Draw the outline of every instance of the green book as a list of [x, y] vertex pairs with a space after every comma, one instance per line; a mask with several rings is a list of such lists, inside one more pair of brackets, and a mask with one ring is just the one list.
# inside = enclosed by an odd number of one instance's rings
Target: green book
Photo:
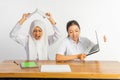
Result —
[[30, 62], [23, 62], [19, 65], [21, 65], [21, 68], [34, 68], [38, 67], [38, 64], [37, 63], [33, 61], [28, 61]]

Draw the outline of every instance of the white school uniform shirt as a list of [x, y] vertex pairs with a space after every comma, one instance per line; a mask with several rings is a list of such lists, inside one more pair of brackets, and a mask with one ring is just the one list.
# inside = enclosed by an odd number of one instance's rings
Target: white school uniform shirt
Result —
[[36, 41], [32, 36], [30, 32], [30, 30], [31, 32], [33, 27], [31, 27], [30, 26], [29, 35], [22, 35], [22, 32], [20, 35], [20, 29], [24, 26], [22, 26], [18, 23], [17, 23], [10, 33], [10, 37], [18, 43], [20, 44], [25, 48], [27, 56], [27, 60], [37, 60], [35, 59], [44, 60], [48, 60], [49, 58], [47, 51], [48, 51], [48, 46], [53, 44], [54, 43], [59, 39], [60, 35], [59, 29], [55, 26], [57, 25], [53, 26], [54, 33], [53, 35], [49, 35], [49, 37], [45, 29], [43, 29], [45, 27], [44, 22], [43, 24], [40, 20], [36, 20], [32, 22], [31, 26], [33, 25], [34, 26], [40, 26], [40, 28], [43, 28], [41, 29], [45, 31], [42, 32], [45, 32], [45, 35], [41, 35], [46, 37], [43, 38], [45, 39], [41, 38], [44, 39], [40, 41]]
[[83, 53], [87, 54], [94, 45], [94, 43], [93, 43], [88, 39], [83, 37], [79, 37], [79, 40], [77, 44], [76, 45], [75, 41], [73, 41], [70, 37], [66, 37], [62, 42], [57, 52], [57, 54], [66, 55], [74, 55]]

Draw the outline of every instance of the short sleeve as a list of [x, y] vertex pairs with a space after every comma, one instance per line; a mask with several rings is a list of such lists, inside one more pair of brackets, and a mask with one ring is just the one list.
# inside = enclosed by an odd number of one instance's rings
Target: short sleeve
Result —
[[66, 47], [67, 49], [66, 45], [66, 41], [63, 40], [60, 44], [60, 45], [57, 51], [57, 54], [65, 55], [66, 51]]

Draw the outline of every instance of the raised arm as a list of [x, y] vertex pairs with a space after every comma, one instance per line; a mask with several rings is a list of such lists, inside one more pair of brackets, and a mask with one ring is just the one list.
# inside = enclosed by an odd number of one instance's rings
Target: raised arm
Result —
[[57, 41], [60, 37], [60, 32], [58, 28], [58, 26], [56, 26], [57, 24], [50, 13], [46, 13], [46, 14], [49, 18], [48, 19], [52, 25], [53, 27], [53, 31], [54, 31], [53, 35], [48, 36], [48, 40], [49, 44], [50, 45]]
[[22, 18], [21, 18], [12, 30], [11, 30], [10, 34], [10, 38], [11, 38], [17, 42], [18, 43], [24, 46], [25, 46], [25, 45], [27, 41], [27, 35], [24, 35], [21, 31], [20, 33], [20, 29], [23, 27], [21, 25], [24, 23], [27, 18], [27, 17], [29, 14], [30, 13], [26, 13], [24, 14], [23, 14]]
[[23, 14], [23, 15], [21, 19], [20, 19], [18, 23], [21, 25], [25, 22], [27, 18], [30, 14], [31, 13], [27, 13]]

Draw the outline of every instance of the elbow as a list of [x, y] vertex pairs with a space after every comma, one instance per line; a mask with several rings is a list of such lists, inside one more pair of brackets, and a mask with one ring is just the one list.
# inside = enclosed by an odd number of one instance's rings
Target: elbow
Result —
[[14, 40], [15, 40], [16, 35], [11, 32], [10, 31], [9, 36], [10, 38]]
[[59, 32], [55, 32], [54, 35], [55, 39], [58, 39], [62, 37], [62, 34]]
[[60, 39], [62, 36], [62, 34], [60, 33], [57, 34], [57, 39]]
[[56, 54], [56, 61], [62, 61], [62, 55], [58, 54]]
[[14, 35], [10, 32], [9, 35], [10, 38], [13, 38]]

